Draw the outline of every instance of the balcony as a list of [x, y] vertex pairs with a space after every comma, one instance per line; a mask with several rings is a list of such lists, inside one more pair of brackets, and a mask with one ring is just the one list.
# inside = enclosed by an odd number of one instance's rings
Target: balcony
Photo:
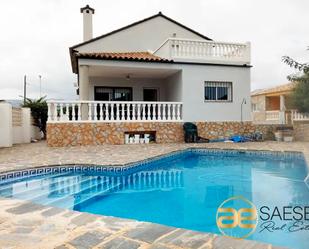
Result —
[[198, 40], [194, 40], [174, 38], [169, 38], [153, 53], [156, 55], [168, 59], [176, 61], [189, 62], [202, 62], [207, 63], [230, 64], [249, 65], [251, 60], [250, 51], [250, 43], [233, 43], [221, 42]]
[[294, 121], [308, 121], [309, 119], [309, 113], [301, 113], [296, 110], [291, 110], [285, 111], [275, 110], [273, 111], [266, 111], [265, 114], [265, 119], [267, 123], [278, 124], [293, 124]]
[[75, 122], [182, 122], [182, 102], [148, 102], [126, 101], [48, 101], [48, 123]]

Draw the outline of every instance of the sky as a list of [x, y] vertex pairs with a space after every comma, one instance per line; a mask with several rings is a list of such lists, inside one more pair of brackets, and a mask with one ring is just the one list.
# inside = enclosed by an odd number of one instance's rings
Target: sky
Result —
[[281, 61], [282, 56], [288, 55], [302, 62], [309, 62], [309, 51], [305, 51], [309, 45], [309, 0], [303, 0], [111, 0], [26, 0], [12, 0], [1, 2], [0, 28], [0, 99], [19, 99], [23, 94], [23, 77], [27, 74], [27, 97], [36, 98], [40, 96], [39, 75], [42, 75], [42, 95], [46, 95], [50, 99], [77, 99], [75, 92], [74, 84], [77, 80], [76, 75], [72, 73], [70, 62], [69, 47], [78, 43], [82, 42], [82, 16], [79, 9], [87, 4], [96, 9], [93, 21], [94, 36], [98, 36], [124, 26], [162, 11], [166, 15], [187, 26], [217, 41], [238, 42], [251, 41], [252, 57], [251, 90], [253, 90], [287, 83], [287, 75], [296, 72]]

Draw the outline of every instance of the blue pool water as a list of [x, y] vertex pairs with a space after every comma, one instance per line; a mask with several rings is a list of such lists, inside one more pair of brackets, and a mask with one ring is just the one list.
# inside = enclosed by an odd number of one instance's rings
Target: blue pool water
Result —
[[[254, 203], [257, 208], [264, 206], [281, 208], [285, 206], [309, 206], [309, 189], [304, 180], [308, 173], [304, 159], [300, 156], [269, 155], [236, 153], [224, 153], [218, 154], [200, 151], [189, 151], [172, 157], [146, 164], [143, 170], [122, 175], [93, 172], [68, 172], [30, 177], [19, 180], [12, 180], [0, 184], [0, 196], [29, 200], [36, 203], [49, 205], [97, 214], [129, 218], [189, 229], [220, 234], [216, 222], [216, 215], [217, 209], [223, 201], [233, 196], [242, 196]], [[260, 232], [261, 220], [256, 230], [248, 239], [256, 240], [297, 249], [309, 249], [309, 229], [295, 232], [289, 232], [285, 230], [272, 232], [268, 231]], [[279, 220], [275, 220], [278, 226], [284, 224]]]

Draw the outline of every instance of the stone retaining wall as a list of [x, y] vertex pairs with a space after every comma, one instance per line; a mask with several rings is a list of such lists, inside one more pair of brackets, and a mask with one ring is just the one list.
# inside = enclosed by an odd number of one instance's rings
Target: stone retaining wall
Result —
[[294, 121], [293, 125], [294, 133], [294, 137], [295, 141], [304, 141], [309, 142], [309, 121]]
[[[117, 144], [124, 144], [124, 132], [141, 131], [156, 131], [156, 143], [180, 143], [184, 141], [183, 130], [182, 125], [184, 124], [180, 122], [117, 122], [113, 123], [47, 123], [47, 142], [48, 146], [57, 147], [83, 145]], [[277, 127], [274, 125], [256, 125], [251, 122], [197, 122], [199, 136], [211, 139], [215, 139], [228, 138], [233, 135], [237, 134], [246, 135], [251, 134], [258, 131], [263, 133], [265, 139], [273, 139], [272, 132]]]

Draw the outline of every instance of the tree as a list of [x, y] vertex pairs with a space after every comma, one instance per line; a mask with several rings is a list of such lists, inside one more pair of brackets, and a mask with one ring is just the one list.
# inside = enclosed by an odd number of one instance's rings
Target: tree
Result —
[[300, 63], [288, 56], [284, 56], [282, 59], [284, 63], [300, 71], [296, 74], [290, 75], [286, 78], [291, 81], [296, 83], [293, 91], [291, 95], [291, 104], [299, 111], [304, 113], [309, 112], [309, 63]]
[[44, 135], [44, 138], [46, 138], [46, 124], [48, 116], [48, 107], [45, 98], [47, 97], [45, 96], [36, 100], [34, 99], [26, 98], [26, 101], [23, 107], [27, 107], [31, 109], [31, 113], [34, 120], [34, 125], [38, 127], [39, 127], [40, 131], [42, 131]]

